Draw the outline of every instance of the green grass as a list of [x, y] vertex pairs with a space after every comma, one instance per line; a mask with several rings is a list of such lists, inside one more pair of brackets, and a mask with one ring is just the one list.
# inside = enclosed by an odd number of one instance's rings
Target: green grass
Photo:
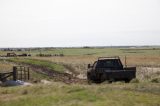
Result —
[[45, 79], [46, 80], [52, 80], [52, 77], [51, 79], [49, 75], [48, 77], [48, 75], [36, 72], [35, 71], [35, 70], [30, 69], [30, 80], [28, 81], [33, 82], [40, 82], [40, 81]]
[[[50, 85], [44, 85], [40, 84], [32, 86], [22, 87], [15, 87], [1, 88], [0, 91], [0, 102], [1, 106], [159, 106], [160, 104], [160, 91], [154, 92], [158, 89], [160, 90], [160, 86], [154, 85], [156, 84], [151, 84], [152, 87], [149, 86], [145, 84], [116, 84], [96, 85], [68, 85], [61, 83], [54, 83]], [[148, 92], [149, 90], [154, 91], [152, 92]]]
[[20, 64], [24, 64], [29, 65], [38, 66], [42, 68], [44, 67], [49, 69], [52, 70], [59, 72], [64, 72], [64, 66], [59, 64], [48, 61], [43, 60], [39, 60], [26, 58], [11, 58], [6, 60], [8, 61]]

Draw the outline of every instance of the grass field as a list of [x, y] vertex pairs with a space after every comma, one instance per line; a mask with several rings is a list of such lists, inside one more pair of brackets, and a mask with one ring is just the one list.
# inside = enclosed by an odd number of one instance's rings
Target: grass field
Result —
[[[76, 56], [79, 55], [86, 55], [103, 56], [120, 56], [129, 55], [133, 56], [138, 55], [153, 55], [157, 56], [159, 55], [160, 57], [160, 48], [148, 47], [139, 48], [141, 47], [137, 48], [111, 48], [107, 47], [109, 48], [65, 48], [45, 49], [46, 48], [33, 49], [26, 51], [16, 51], [17, 54], [25, 53], [29, 53], [33, 55], [34, 57], [37, 54], [41, 54], [39, 53], [46, 54], [61, 54], [73, 56], [76, 55]], [[16, 52], [14, 51], [0, 51], [0, 55], [4, 55], [9, 52]]]
[[[5, 58], [3, 56], [0, 60], [0, 72], [8, 71], [12, 70], [12, 66], [20, 64], [21, 65], [44, 67], [46, 67], [41, 69], [48, 69], [59, 72], [64, 73], [67, 71], [69, 71], [79, 77], [85, 78], [87, 69], [87, 64], [92, 63], [100, 56], [120, 56], [123, 63], [126, 55], [127, 57], [127, 66], [137, 66], [137, 77], [140, 82], [126, 84], [122, 82], [118, 82], [110, 84], [106, 83], [98, 84], [94, 84], [88, 85], [87, 83], [79, 84], [80, 83], [74, 84], [65, 84], [62, 82], [52, 80], [49, 76], [36, 72], [39, 69], [31, 68], [31, 82], [35, 80], [39, 80], [39, 83], [34, 84], [30, 86], [8, 87], [0, 87], [0, 106], [61, 106], [160, 106], [160, 60], [160, 48], [99, 48], [67, 48], [65, 49], [47, 49], [33, 50], [25, 52], [20, 52], [14, 51], [18, 54], [25, 53], [31, 53], [32, 57], [27, 57]], [[50, 57], [39, 57], [35, 55], [40, 53], [49, 54], [64, 54], [63, 57], [56, 56]], [[40, 83], [40, 80], [44, 80], [42, 79], [48, 80], [52, 83], [46, 84]], [[0, 55], [6, 55], [7, 51], [0, 51]]]
[[1, 106], [53, 106], [159, 106], [160, 104], [160, 87], [156, 84], [114, 84], [110, 85], [106, 84], [96, 85], [68, 85], [61, 83], [53, 83], [49, 85], [40, 84], [31, 86], [23, 87], [17, 87], [11, 88], [13, 87], [5, 88], [1, 88], [0, 91], [0, 102]]

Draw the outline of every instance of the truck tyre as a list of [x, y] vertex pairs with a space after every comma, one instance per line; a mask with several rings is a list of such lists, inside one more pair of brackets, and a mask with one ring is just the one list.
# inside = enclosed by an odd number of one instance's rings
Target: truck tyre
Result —
[[109, 83], [111, 83], [115, 81], [114, 79], [109, 79]]
[[128, 83], [132, 80], [129, 79], [125, 79], [125, 83]]
[[106, 75], [105, 74], [101, 74], [101, 82], [104, 82], [106, 79]]
[[90, 74], [91, 73], [87, 72], [87, 79], [90, 80], [91, 78], [90, 79]]

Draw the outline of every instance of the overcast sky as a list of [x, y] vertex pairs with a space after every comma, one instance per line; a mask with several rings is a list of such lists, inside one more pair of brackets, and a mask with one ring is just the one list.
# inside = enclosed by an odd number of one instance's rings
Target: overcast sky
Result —
[[134, 45], [160, 45], [160, 0], [0, 0], [0, 47], [51, 47], [62, 46], [62, 47], [69, 46], [95, 46]]

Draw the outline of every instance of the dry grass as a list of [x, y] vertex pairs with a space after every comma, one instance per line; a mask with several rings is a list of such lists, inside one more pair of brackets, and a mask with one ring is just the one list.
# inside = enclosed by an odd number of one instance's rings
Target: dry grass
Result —
[[[87, 64], [93, 64], [93, 62], [97, 60], [98, 56], [66, 56], [64, 57], [32, 57], [34, 58], [42, 60], [48, 60], [54, 62], [65, 64], [67, 64], [67, 65], [72, 67], [76, 72], [82, 73], [86, 73], [87, 68]], [[153, 73], [160, 71], [160, 69], [158, 68], [157, 69], [153, 67], [159, 67], [160, 67], [160, 57], [158, 56], [127, 56], [127, 66], [137, 66], [138, 72], [139, 70], [141, 74], [143, 72], [148, 74]], [[121, 59], [123, 63], [124, 64], [125, 64], [125, 60], [124, 56], [122, 57], [121, 58]], [[147, 67], [151, 67], [151, 69], [150, 69]], [[142, 68], [145, 67], [146, 67], [146, 68]], [[156, 71], [153, 71], [154, 70]]]
[[5, 72], [12, 71], [13, 65], [15, 64], [9, 64], [8, 62], [4, 61], [0, 61], [0, 72]]
[[160, 56], [148, 55], [146, 56], [127, 56], [127, 64], [129, 65], [142, 66], [140, 65], [147, 66], [160, 66]]
[[[33, 58], [45, 60], [49, 60], [54, 62], [58, 62], [72, 64], [83, 64], [81, 63], [86, 64], [92, 63], [99, 58], [97, 57], [99, 56], [66, 56], [64, 57], [33, 57]], [[127, 65], [131, 65], [134, 66], [138, 65], [151, 66], [160, 66], [160, 56], [153, 56], [150, 55], [146, 56], [127, 56]], [[121, 59], [124, 64], [125, 61], [125, 56], [121, 56]]]

